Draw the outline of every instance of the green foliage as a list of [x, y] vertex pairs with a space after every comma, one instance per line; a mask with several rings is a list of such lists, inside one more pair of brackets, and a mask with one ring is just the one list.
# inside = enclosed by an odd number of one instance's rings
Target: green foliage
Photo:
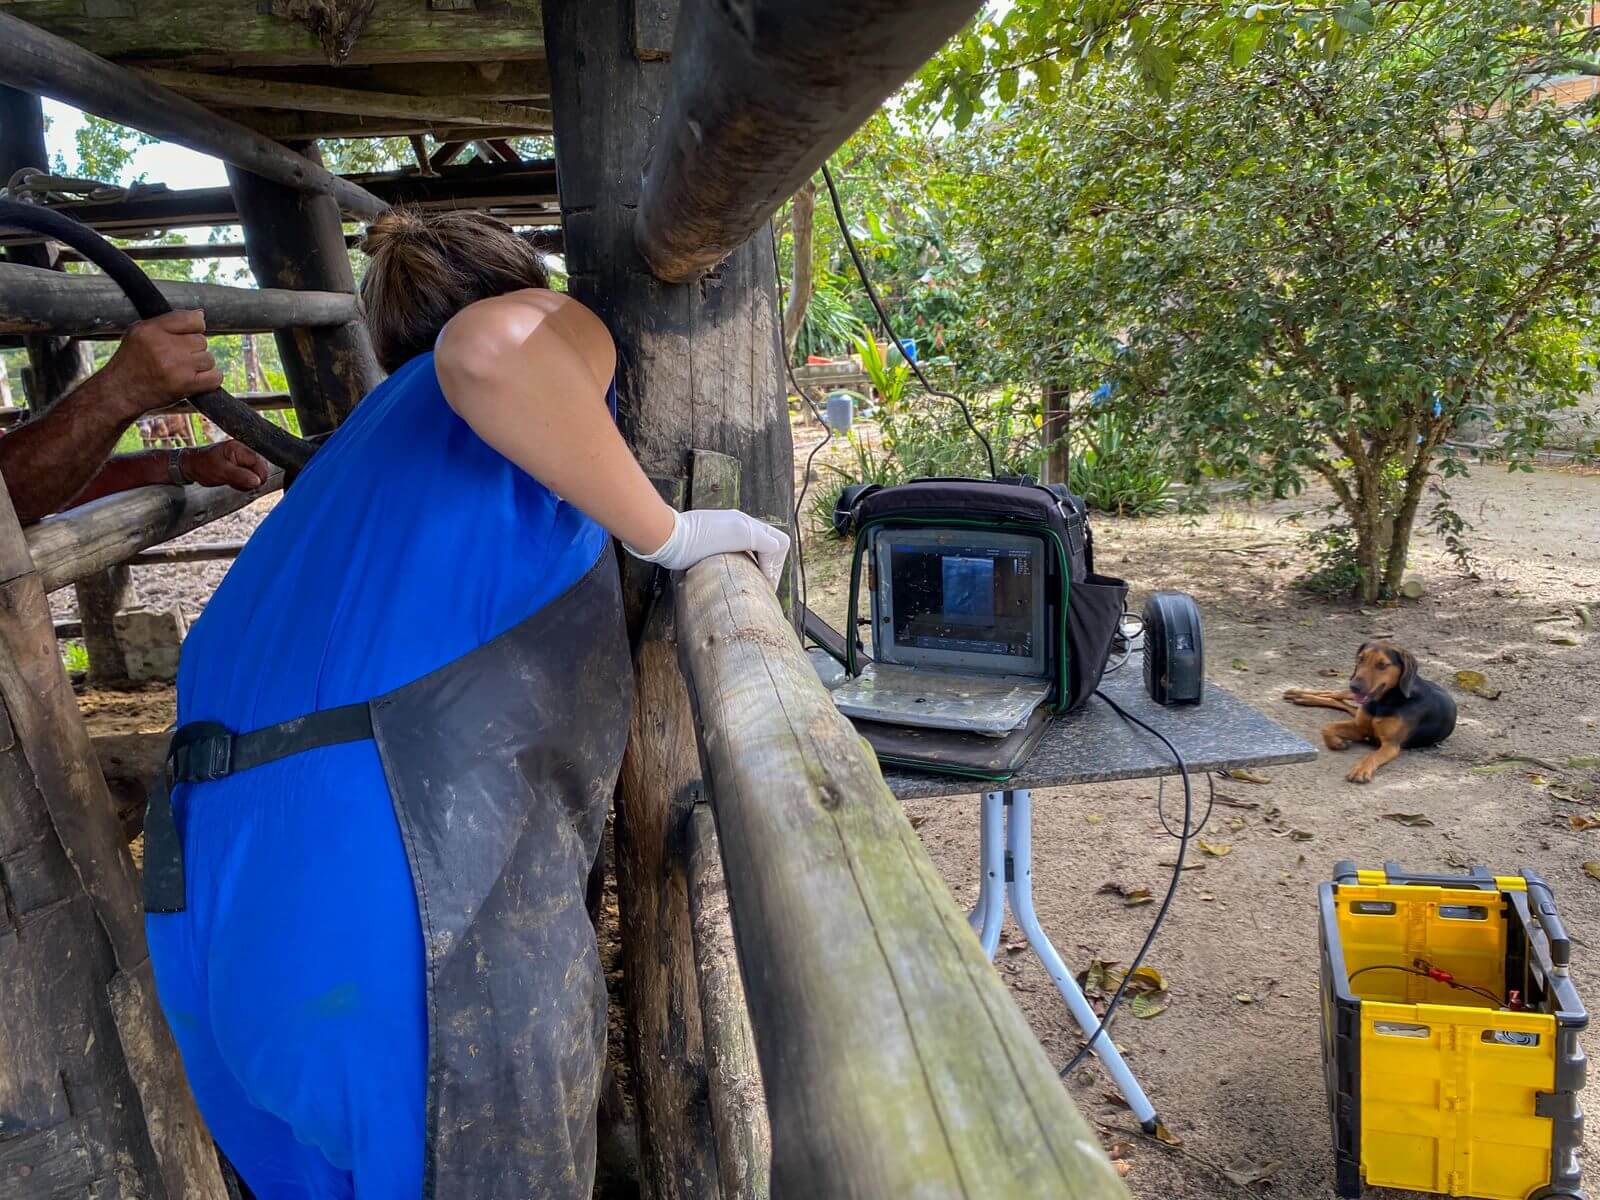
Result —
[[1156, 515], [1176, 507], [1170, 489], [1175, 478], [1150, 431], [1133, 425], [1125, 415], [1108, 411], [1096, 417], [1078, 436], [1086, 444], [1070, 456], [1068, 479], [1072, 490], [1083, 497], [1089, 507], [1121, 516], [1141, 517]]
[[1170, 0], [1012, 0], [991, 4], [923, 69], [909, 99], [912, 107], [964, 129], [979, 114], [1016, 108], [1020, 98], [1051, 105], [1070, 86], [1091, 78], [1099, 68], [1113, 67], [1165, 99], [1184, 70], [1228, 64], [1241, 69], [1264, 49], [1332, 59], [1353, 39], [1372, 33], [1384, 21], [1403, 21], [1431, 7], [1402, 0], [1390, 0], [1377, 11], [1371, 0], [1350, 0], [1344, 3], [1199, 3]]
[[1332, 524], [1305, 531], [1300, 538], [1301, 547], [1312, 555], [1313, 567], [1298, 583], [1307, 591], [1323, 599], [1344, 600], [1361, 591], [1364, 576], [1354, 532], [1348, 525]]
[[89, 669], [89, 657], [86, 648], [80, 641], [63, 641], [60, 645], [61, 656], [66, 669], [69, 674], [85, 674]]
[[1354, 531], [1365, 599], [1397, 586], [1429, 475], [1461, 469], [1437, 452], [1461, 426], [1489, 427], [1511, 455], [1526, 454], [1543, 443], [1556, 414], [1592, 389], [1600, 260], [1600, 154], [1595, 101], [1563, 108], [1530, 87], [1530, 71], [1571, 58], [1586, 9], [1574, 3], [1534, 0], [1509, 7], [1405, 6], [1413, 22], [1399, 27], [1386, 7], [1375, 31], [1330, 56], [1315, 42], [1265, 38], [1246, 68], [1223, 62], [1175, 78], [1167, 100], [1150, 92], [1126, 63], [1089, 69], [1073, 92], [955, 140], [950, 172], [965, 178], [965, 196], [951, 205], [983, 264], [973, 318], [998, 378], [1046, 380], [1079, 396], [1111, 383], [1110, 406], [1148, 422], [1154, 437], [1183, 450], [1185, 477], [1236, 476], [1275, 496], [1299, 491], [1308, 475], [1329, 483]]
[[91, 114], [84, 114], [84, 122], [73, 132], [77, 161], [69, 163], [58, 153], [52, 167], [57, 173], [107, 182], [121, 181], [130, 164], [134, 154], [140, 146], [155, 144], [158, 139]]
[[836, 356], [849, 352], [858, 339], [867, 335], [867, 327], [853, 309], [844, 278], [824, 270], [819, 273], [796, 342], [796, 351], [802, 361], [807, 355]]
[[877, 393], [887, 413], [896, 413], [901, 407], [912, 373], [908, 364], [902, 358], [892, 363], [887, 361], [879, 344], [871, 336], [858, 336], [853, 343], [860, 358], [863, 371]]

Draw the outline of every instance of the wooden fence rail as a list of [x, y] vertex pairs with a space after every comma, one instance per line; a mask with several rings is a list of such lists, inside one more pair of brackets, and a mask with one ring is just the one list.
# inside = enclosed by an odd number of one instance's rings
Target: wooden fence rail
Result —
[[111, 495], [42, 520], [25, 531], [27, 547], [46, 592], [53, 591], [125, 561], [146, 548], [171, 539], [239, 509], [282, 487], [282, 472], [274, 469], [263, 486], [249, 493], [226, 488], [152, 486]]
[[757, 567], [744, 557], [720, 556], [692, 567], [676, 584], [680, 652], [697, 721], [772, 1132], [774, 1197], [1051, 1197], [1066, 1200], [1125, 1200], [1127, 1193], [895, 801], [862, 739], [836, 710]]
[[[140, 317], [117, 283], [103, 276], [73, 274], [49, 269], [8, 264], [0, 266], [0, 333], [47, 334], [58, 336], [98, 336], [119, 334]], [[208, 332], [217, 334], [271, 331], [290, 327], [343, 325], [358, 319], [356, 296], [347, 293], [245, 288], [159, 281], [156, 286], [175, 308], [204, 308]]]

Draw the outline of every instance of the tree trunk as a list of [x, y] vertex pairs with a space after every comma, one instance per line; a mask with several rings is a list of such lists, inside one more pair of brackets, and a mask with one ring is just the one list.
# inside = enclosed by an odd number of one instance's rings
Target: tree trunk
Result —
[[1066, 388], [1046, 381], [1041, 385], [1042, 399], [1042, 438], [1046, 452], [1043, 474], [1044, 482], [1070, 485], [1070, 444], [1069, 440], [1070, 418], [1070, 395]]
[[1388, 547], [1383, 583], [1384, 594], [1396, 596], [1402, 583], [1414, 524], [1427, 481], [1431, 473], [1432, 443], [1431, 437], [1419, 445], [1406, 477], [1405, 487], [1401, 502], [1394, 516], [1393, 528]]
[[814, 288], [813, 260], [815, 195], [815, 179], [808, 179], [795, 194], [791, 211], [793, 234], [793, 279], [783, 318], [783, 331], [786, 360], [793, 363], [797, 341]]

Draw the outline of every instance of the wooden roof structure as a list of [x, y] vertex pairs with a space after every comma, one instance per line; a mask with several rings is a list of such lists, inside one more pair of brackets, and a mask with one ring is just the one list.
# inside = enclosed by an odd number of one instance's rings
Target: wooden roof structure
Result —
[[[570, 291], [605, 319], [619, 346], [620, 425], [665, 498], [679, 507], [733, 507], [792, 526], [793, 469], [769, 216], [977, 8], [978, 0], [506, 0], [0, 0], [0, 186], [45, 166], [40, 94], [224, 159], [228, 188], [140, 189], [91, 198], [35, 197], [119, 238], [194, 226], [238, 225], [241, 237], [206, 253], [246, 257], [260, 286], [203, 295], [224, 328], [274, 331], [302, 429], [329, 432], [380, 378], [354, 295], [346, 226], [398, 202], [480, 208], [524, 225], [562, 225]], [[631, 559], [621, 567], [638, 667], [637, 698], [616, 806], [617, 877], [643, 1193], [654, 1200], [843, 1197], [1126, 1197], [1122, 1186], [936, 873], [863, 744], [823, 691], [786, 616], [751, 561], [727, 555], [698, 565], [665, 588]], [[139, 553], [250, 501], [236, 492], [175, 486], [115, 495], [22, 529], [0, 487], [0, 1013], [0, 1196], [115, 1195], [132, 1178], [149, 1200], [229, 1196], [155, 999], [127, 841], [56, 651], [46, 593], [76, 584], [91, 659], [116, 652], [102, 629]], [[78, 336], [115, 336], [134, 315], [97, 279], [60, 273], [60, 246], [0, 229], [0, 338], [24, 339], [38, 405], [58, 399], [85, 369]], [[316, 138], [410, 136], [416, 161], [401, 171], [341, 178], [321, 165]], [[553, 134], [554, 161], [522, 161], [507, 139]], [[147, 246], [150, 258], [200, 252]]]

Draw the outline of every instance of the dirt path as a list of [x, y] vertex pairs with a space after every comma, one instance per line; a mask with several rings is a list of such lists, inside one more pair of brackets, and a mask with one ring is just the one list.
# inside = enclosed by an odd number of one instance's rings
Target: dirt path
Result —
[[[1254, 808], [1217, 808], [1205, 837], [1230, 849], [1189, 873], [1150, 960], [1171, 981], [1173, 1003], [1154, 1019], [1118, 1018], [1114, 1037], [1182, 1147], [1175, 1151], [1138, 1137], [1098, 1067], [1079, 1068], [1069, 1086], [1128, 1163], [1127, 1183], [1138, 1200], [1199, 1200], [1264, 1192], [1297, 1200], [1331, 1197], [1331, 1151], [1320, 1062], [1315, 887], [1341, 858], [1445, 873], [1479, 863], [1504, 871], [1528, 864], [1547, 875], [1578, 947], [1574, 972], [1580, 994], [1600, 1005], [1600, 883], [1584, 875], [1582, 861], [1600, 858], [1600, 831], [1574, 832], [1567, 817], [1600, 809], [1600, 771], [1538, 769], [1474, 772], [1502, 755], [1521, 754], [1555, 762], [1600, 752], [1600, 631], [1581, 628], [1574, 606], [1600, 603], [1600, 477], [1542, 471], [1528, 476], [1486, 466], [1453, 489], [1476, 531], [1480, 580], [1461, 577], [1434, 538], [1421, 538], [1412, 564], [1428, 591], [1417, 604], [1361, 611], [1313, 602], [1291, 586], [1307, 564], [1285, 515], [1307, 502], [1146, 521], [1094, 520], [1099, 568], [1130, 580], [1135, 610], [1151, 588], [1178, 588], [1194, 594], [1204, 612], [1209, 678], [1311, 740], [1331, 713], [1292, 707], [1277, 698], [1287, 686], [1336, 687], [1365, 637], [1390, 634], [1418, 653], [1425, 676], [1445, 682], [1459, 669], [1481, 670], [1503, 694], [1494, 702], [1461, 694], [1458, 732], [1439, 750], [1406, 754], [1365, 788], [1343, 781], [1352, 755], [1324, 753], [1313, 763], [1269, 770], [1266, 784], [1227, 782], [1221, 790]], [[1035, 792], [1035, 897], [1041, 922], [1073, 969], [1132, 957], [1152, 914], [1097, 891], [1107, 881], [1162, 890], [1174, 849], [1155, 821], [1153, 782]], [[977, 802], [975, 797], [909, 804], [934, 862], [964, 906], [977, 898]], [[1009, 923], [998, 966], [1055, 1063], [1064, 1064], [1081, 1044], [1048, 977]], [[838, 622], [845, 571], [838, 543], [812, 541], [808, 570], [816, 606]], [[1240, 1187], [1219, 1168], [1272, 1164], [1269, 1183]], [[1262, 814], [1274, 806], [1308, 841], [1274, 836]], [[1585, 1172], [1600, 1178], [1600, 1134], [1591, 1130], [1585, 1148]], [[1382, 817], [1389, 813], [1423, 814], [1433, 825], [1411, 828]], [[1559, 801], [1551, 781], [1591, 798], [1584, 805]]]

